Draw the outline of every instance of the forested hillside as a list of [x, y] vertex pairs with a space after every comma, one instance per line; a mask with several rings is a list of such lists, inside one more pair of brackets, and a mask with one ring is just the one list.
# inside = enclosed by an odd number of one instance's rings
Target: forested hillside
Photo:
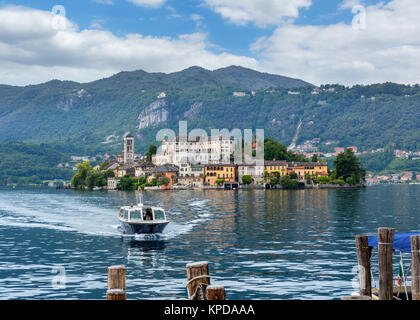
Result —
[[41, 184], [46, 180], [62, 179], [69, 180], [75, 172], [70, 168], [57, 168], [57, 164], [61, 162], [65, 163], [69, 159], [68, 155], [46, 145], [30, 145], [19, 143], [6, 143], [0, 145], [0, 186], [10, 184]]
[[[239, 67], [232, 67], [211, 71], [196, 66], [183, 71], [170, 74], [141, 72], [122, 72], [112, 77], [85, 84], [55, 80], [39, 85], [20, 87], [0, 85], [0, 121], [1, 165], [2, 177], [7, 176], [5, 169], [15, 166], [46, 179], [49, 174], [43, 174], [42, 166], [57, 165], [58, 157], [72, 154], [95, 155], [99, 153], [120, 153], [122, 149], [122, 136], [129, 131], [136, 137], [136, 152], [144, 154], [151, 143], [156, 142], [156, 133], [163, 128], [171, 128], [177, 133], [180, 120], [188, 120], [188, 130], [199, 128], [205, 129], [210, 135], [210, 129], [265, 129], [265, 138], [271, 137], [288, 146], [296, 136], [296, 144], [319, 137], [321, 150], [328, 144], [330, 149], [336, 146], [357, 146], [360, 152], [390, 146], [394, 148], [412, 151], [420, 151], [420, 87], [389, 83], [364, 86], [345, 87], [338, 85], [326, 85], [318, 88], [304, 81], [280, 76], [267, 74]], [[406, 164], [391, 160], [382, 166], [368, 157], [364, 160], [368, 168], [410, 167], [412, 163]], [[49, 149], [41, 149], [44, 154], [37, 154], [14, 142], [22, 142], [36, 150], [36, 145], [47, 144]], [[66, 173], [57, 172], [54, 176], [66, 177]]]
[[[189, 129], [200, 128], [206, 129], [265, 128], [266, 137], [272, 137], [289, 145], [301, 120], [302, 124], [298, 137], [298, 142], [316, 137], [335, 141], [340, 145], [357, 145], [361, 150], [383, 147], [391, 143], [402, 149], [419, 150], [420, 88], [389, 83], [349, 88], [337, 85], [318, 88], [299, 80], [265, 74], [238, 67], [226, 68], [212, 72], [198, 67], [194, 67], [174, 74], [152, 74], [142, 71], [121, 73], [109, 78], [85, 84], [71, 82], [53, 81], [41, 85], [24, 87], [0, 86], [0, 141], [58, 142], [76, 144], [81, 143], [95, 148], [101, 144], [116, 150], [123, 134], [128, 131], [135, 135], [139, 151], [144, 151], [150, 143], [154, 141], [156, 132], [162, 128], [177, 129], [179, 120], [188, 120]], [[305, 86], [292, 89], [288, 86], [297, 84]]]

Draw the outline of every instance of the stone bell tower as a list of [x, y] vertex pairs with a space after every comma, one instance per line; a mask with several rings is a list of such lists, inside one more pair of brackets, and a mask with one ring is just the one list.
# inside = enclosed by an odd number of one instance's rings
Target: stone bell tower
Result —
[[130, 134], [129, 134], [124, 137], [124, 164], [129, 164], [134, 163], [134, 137]]

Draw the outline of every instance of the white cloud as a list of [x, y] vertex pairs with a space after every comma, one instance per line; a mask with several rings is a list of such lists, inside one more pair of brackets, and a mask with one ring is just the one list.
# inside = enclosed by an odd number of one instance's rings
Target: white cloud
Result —
[[203, 19], [204, 19], [204, 17], [200, 15], [193, 13], [195, 14], [191, 14], [190, 16], [191, 20], [195, 21], [199, 21]]
[[316, 84], [327, 83], [337, 83], [348, 84], [382, 82], [389, 81], [408, 83], [420, 83], [420, 37], [420, 20], [418, 16], [420, 9], [420, 1], [404, 0], [394, 0], [387, 3], [381, 3], [366, 8], [367, 27], [363, 30], [354, 30], [350, 24], [339, 23], [334, 25], [320, 26], [304, 26], [289, 24], [278, 27], [271, 36], [262, 38], [255, 42], [251, 48], [259, 55], [261, 69], [268, 71], [298, 77]]
[[[56, 79], [84, 82], [106, 77], [123, 70], [128, 71], [142, 69], [151, 72], [173, 72], [195, 65], [211, 69], [234, 65], [240, 65], [258, 70], [300, 78], [315, 84], [330, 83], [353, 84], [391, 81], [405, 83], [420, 83], [420, 20], [418, 16], [420, 1], [404, 0], [393, 0], [388, 2], [366, 7], [367, 15], [367, 27], [363, 30], [354, 30], [350, 24], [340, 23], [332, 25], [297, 25], [290, 22], [282, 24], [271, 34], [256, 41], [251, 48], [257, 58], [231, 54], [209, 42], [206, 34], [201, 32], [172, 37], [154, 37], [138, 34], [131, 34], [121, 37], [105, 30], [79, 30], [78, 26], [64, 17], [55, 16], [51, 12], [13, 6], [0, 8], [0, 83], [24, 85]], [[190, 19], [201, 22], [200, 16], [191, 15]], [[92, 24], [92, 28], [101, 26]]]
[[130, 34], [123, 37], [118, 37], [109, 31], [99, 30], [78, 30], [78, 26], [63, 17], [58, 17], [47, 11], [36, 10], [23, 7], [10, 6], [0, 9], [0, 83], [23, 85], [47, 81], [52, 79], [69, 80], [84, 82], [106, 77], [123, 70], [128, 71], [142, 69], [151, 72], [174, 72], [195, 65], [211, 69], [234, 65], [243, 65], [253, 68], [257, 68], [257, 62], [252, 58], [233, 55], [225, 52], [213, 53], [210, 49], [212, 44], [208, 43], [206, 34], [200, 33], [181, 35], [176, 38], [143, 36], [139, 34]]
[[93, 0], [95, 3], [107, 5], [112, 5], [114, 4], [112, 0]]
[[130, 2], [138, 6], [154, 8], [158, 8], [162, 6], [166, 1], [167, 0], [127, 0]]
[[361, 1], [359, 0], [345, 0], [339, 5], [340, 10], [348, 9], [352, 9], [354, 7], [358, 5], [362, 5]]
[[279, 25], [284, 22], [284, 18], [297, 18], [299, 14], [299, 9], [304, 8], [308, 8], [312, 5], [312, 0], [229, 0], [204, 0], [214, 11], [220, 14], [224, 18], [235, 24], [241, 25], [245, 25], [249, 23], [253, 23], [260, 27], [264, 27], [268, 25]]
[[90, 26], [90, 29], [103, 29], [103, 27], [99, 22], [95, 21], [93, 21]]
[[207, 27], [207, 26], [204, 22], [204, 17], [200, 15], [194, 13], [189, 16], [190, 19], [195, 22], [197, 28], [199, 29], [203, 29]]

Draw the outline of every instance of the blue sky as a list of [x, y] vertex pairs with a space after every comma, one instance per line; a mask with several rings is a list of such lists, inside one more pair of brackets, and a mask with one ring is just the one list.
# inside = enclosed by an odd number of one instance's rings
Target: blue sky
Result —
[[[405, 71], [416, 69], [419, 65], [410, 65], [419, 49], [419, 41], [415, 35], [419, 27], [410, 11], [417, 11], [419, 0], [390, 0], [386, 1], [370, 0], [241, 0], [239, 6], [237, 0], [108, 0], [14, 1], [0, 0], [0, 15], [16, 17], [0, 23], [0, 48], [2, 43], [11, 57], [0, 57], [0, 64], [6, 71], [0, 72], [0, 82], [20, 85], [45, 81], [50, 78], [89, 81], [101, 76], [109, 76], [121, 70], [143, 69], [147, 71], [172, 72], [188, 67], [187, 61], [210, 69], [237, 64], [263, 71], [301, 78], [316, 84], [327, 83], [339, 83], [348, 84], [390, 81], [409, 83], [419, 83], [419, 76]], [[43, 35], [38, 42], [28, 40], [37, 29], [42, 15], [47, 16], [55, 5], [62, 5], [66, 11], [67, 29], [58, 31], [42, 29]], [[351, 9], [356, 5], [363, 5], [368, 21], [367, 30], [352, 30], [352, 22], [355, 16]], [[24, 80], [20, 78], [19, 71], [29, 66], [34, 72]], [[386, 22], [391, 19], [395, 20], [394, 34], [390, 34]], [[79, 47], [70, 45], [66, 47], [62, 45], [64, 38], [75, 42]], [[47, 52], [46, 48], [39, 49], [41, 41], [51, 44], [51, 50]], [[51, 65], [45, 64], [45, 55], [51, 56]], [[14, 30], [20, 30], [16, 39], [11, 39]], [[111, 57], [112, 50], [120, 53], [120, 60], [117, 56]], [[2, 26], [5, 30], [13, 30], [7, 35], [1, 33]], [[399, 66], [394, 64], [402, 59], [407, 60]], [[12, 51], [21, 52], [22, 56], [18, 58]], [[392, 69], [386, 69], [387, 63], [393, 63]], [[27, 33], [20, 42], [23, 31]], [[396, 34], [401, 34], [401, 39], [397, 40]], [[143, 37], [134, 39], [128, 35]], [[95, 63], [88, 64], [97, 56]], [[82, 50], [84, 54], [78, 53], [76, 49]], [[111, 50], [109, 43], [115, 44]], [[82, 62], [77, 66], [76, 59]], [[103, 61], [104, 68], [98, 61]], [[403, 25], [396, 20], [404, 21]]]
[[[269, 36], [277, 25], [260, 28], [251, 23], [244, 26], [239, 26], [229, 22], [213, 11], [201, 0], [169, 0], [161, 7], [154, 8], [135, 5], [125, 0], [111, 0], [112, 4], [104, 4], [108, 0], [70, 0], [52, 1], [46, 0], [36, 1], [25, 0], [21, 1], [0, 1], [0, 5], [20, 5], [45, 10], [50, 10], [56, 5], [63, 5], [66, 9], [66, 17], [78, 24], [81, 29], [86, 29], [91, 27], [93, 23], [98, 23], [105, 29], [121, 36], [130, 33], [137, 33], [159, 37], [164, 36], [175, 37], [180, 34], [185, 34], [193, 32], [207, 32], [210, 42], [233, 53], [238, 54], [254, 55], [249, 48], [252, 43], [262, 36]], [[342, 1], [330, 0], [313, 0], [310, 8], [301, 10], [301, 14], [294, 23], [302, 25], [316, 25], [331, 24], [343, 21], [351, 23], [353, 16], [350, 10], [338, 10]], [[198, 15], [202, 17], [200, 25], [192, 19], [192, 15]], [[379, 1], [364, 1], [365, 4], [380, 2]]]

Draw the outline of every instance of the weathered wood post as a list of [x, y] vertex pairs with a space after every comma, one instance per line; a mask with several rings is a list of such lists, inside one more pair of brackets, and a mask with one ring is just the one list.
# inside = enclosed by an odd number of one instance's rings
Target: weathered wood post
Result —
[[371, 296], [367, 296], [361, 295], [359, 296], [346, 296], [341, 298], [342, 301], [358, 301], [362, 300], [362, 301], [364, 300], [369, 301], [367, 300], [372, 300]]
[[356, 246], [358, 261], [359, 275], [359, 279], [360, 295], [372, 297], [371, 270], [371, 265], [370, 261], [372, 248], [368, 247], [368, 237], [364, 235], [357, 235], [356, 238]]
[[393, 267], [392, 262], [393, 246], [393, 242], [395, 233], [395, 229], [391, 228], [378, 228], [378, 252], [379, 274], [379, 300], [393, 300]]
[[412, 266], [412, 300], [420, 300], [420, 236], [411, 236], [410, 239], [411, 244]]
[[108, 290], [106, 296], [108, 300], [126, 300], [126, 266], [112, 266], [108, 268]]
[[222, 286], [211, 285], [207, 287], [206, 292], [206, 300], [226, 300], [225, 288]]
[[210, 284], [210, 278], [209, 273], [208, 262], [198, 262], [196, 263], [190, 263], [186, 265], [187, 274], [188, 282], [187, 287], [189, 299], [194, 300], [205, 300], [206, 294], [206, 289]]
[[126, 300], [126, 292], [125, 290], [117, 289], [110, 289], [112, 290], [107, 290], [106, 296], [106, 300]]

